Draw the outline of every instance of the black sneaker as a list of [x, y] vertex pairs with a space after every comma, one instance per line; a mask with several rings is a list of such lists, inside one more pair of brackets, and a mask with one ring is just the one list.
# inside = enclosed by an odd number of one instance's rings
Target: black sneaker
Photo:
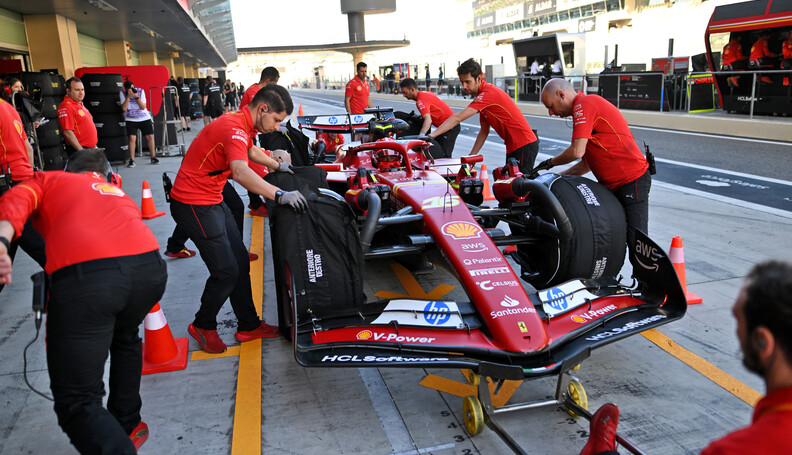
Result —
[[132, 168], [136, 165], [134, 160], [132, 159], [131, 158], [128, 162], [126, 167], [128, 168]]
[[188, 132], [191, 131], [191, 127], [187, 127], [187, 130]]
[[153, 157], [151, 158], [151, 162], [150, 164], [156, 165], [160, 164], [159, 160], [155, 157]]

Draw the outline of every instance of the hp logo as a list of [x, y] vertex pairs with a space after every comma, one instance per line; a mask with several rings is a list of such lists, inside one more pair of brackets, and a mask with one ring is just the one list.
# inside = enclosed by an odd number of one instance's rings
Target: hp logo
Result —
[[360, 115], [356, 115], [353, 119], [354, 123], [362, 123], [363, 121], [363, 117]]
[[547, 291], [546, 296], [547, 304], [552, 308], [556, 310], [563, 310], [567, 308], [568, 304], [565, 293], [559, 288], [553, 288]]
[[338, 123], [338, 118], [333, 116], [328, 119], [328, 123], [331, 123], [329, 124], [334, 125]]
[[450, 317], [450, 309], [444, 302], [438, 301], [432, 301], [427, 304], [424, 309], [424, 317], [427, 323], [434, 325], [441, 325], [449, 321]]

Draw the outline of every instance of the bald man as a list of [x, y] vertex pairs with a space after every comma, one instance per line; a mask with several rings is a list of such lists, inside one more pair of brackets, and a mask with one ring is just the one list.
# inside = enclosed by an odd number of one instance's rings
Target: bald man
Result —
[[625, 119], [615, 106], [600, 96], [580, 94], [564, 79], [556, 78], [549, 81], [542, 90], [541, 99], [551, 116], [573, 117], [573, 131], [571, 145], [561, 153], [541, 163], [535, 170], [546, 169], [581, 160], [561, 174], [582, 175], [591, 171], [600, 183], [612, 191], [624, 208], [627, 222], [627, 244], [633, 246], [636, 228], [648, 234], [648, 199], [651, 183], [649, 164], [637, 145]]

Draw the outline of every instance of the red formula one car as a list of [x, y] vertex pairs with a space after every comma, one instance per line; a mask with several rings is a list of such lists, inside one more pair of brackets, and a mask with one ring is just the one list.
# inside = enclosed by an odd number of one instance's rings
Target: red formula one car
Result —
[[[522, 449], [494, 422], [494, 413], [565, 402], [585, 403], [582, 385], [570, 374], [594, 349], [683, 317], [686, 310], [685, 298], [674, 269], [665, 252], [640, 231], [628, 254], [633, 267], [633, 282], [626, 286], [615, 277], [622, 267], [626, 249], [624, 211], [609, 190], [586, 178], [545, 174], [534, 179], [519, 174], [516, 163], [494, 170], [493, 207], [482, 207], [484, 187], [473, 166], [482, 156], [466, 156], [460, 159], [434, 160], [425, 152], [430, 144], [422, 140], [385, 138], [401, 128], [400, 120], [382, 119], [381, 110], [356, 119], [349, 115], [300, 117], [301, 126], [314, 130], [351, 131], [379, 135], [376, 141], [349, 147], [326, 166], [328, 189], [320, 189], [320, 197], [341, 201], [351, 220], [361, 254], [367, 261], [439, 253], [466, 293], [466, 301], [426, 301], [411, 299], [364, 301], [343, 300], [313, 305], [317, 280], [323, 276], [321, 260], [314, 250], [298, 252], [296, 260], [285, 262], [273, 246], [276, 268], [285, 267], [277, 278], [280, 313], [289, 312], [281, 321], [281, 330], [290, 331], [297, 361], [307, 367], [401, 367], [458, 368], [470, 370], [471, 382], [480, 386], [478, 396], [464, 399], [464, 420], [470, 433], [477, 434], [486, 422], [517, 453]], [[528, 379], [548, 375], [558, 375], [556, 400], [494, 409], [483, 375], [497, 381]], [[517, 245], [513, 252], [505, 255], [499, 247]]]

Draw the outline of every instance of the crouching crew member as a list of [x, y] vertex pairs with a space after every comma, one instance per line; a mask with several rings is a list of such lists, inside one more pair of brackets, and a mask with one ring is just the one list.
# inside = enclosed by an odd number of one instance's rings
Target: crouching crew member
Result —
[[[420, 130], [419, 135], [424, 135], [429, 132], [432, 126], [438, 127], [455, 114], [449, 106], [436, 95], [430, 91], [418, 91], [416, 82], [411, 78], [406, 78], [400, 82], [401, 92], [405, 98], [415, 101], [420, 114], [423, 119], [423, 123]], [[436, 137], [436, 139], [442, 150], [442, 158], [451, 158], [456, 139], [462, 127], [458, 124], [446, 132]]]
[[562, 153], [541, 163], [536, 169], [548, 169], [580, 159], [578, 163], [561, 174], [582, 175], [591, 171], [600, 183], [613, 192], [624, 208], [626, 216], [628, 245], [634, 245], [635, 229], [648, 233], [648, 198], [651, 185], [651, 176], [648, 162], [638, 147], [625, 119], [615, 106], [600, 96], [578, 94], [567, 80], [557, 78], [549, 81], [542, 90], [541, 99], [551, 116], [573, 117], [572, 143]]
[[519, 164], [520, 172], [527, 174], [532, 170], [538, 151], [538, 140], [516, 103], [502, 90], [486, 82], [479, 63], [471, 58], [461, 64], [457, 69], [458, 74], [464, 90], [471, 95], [475, 95], [474, 101], [465, 109], [453, 115], [428, 136], [434, 140], [477, 113], [480, 113], [480, 123], [481, 127], [471, 151], [470, 155], [478, 154], [487, 139], [491, 126], [504, 141], [506, 148], [506, 163], [511, 158], [515, 158]]
[[[140, 415], [142, 403], [139, 392], [142, 366], [142, 347], [138, 333], [141, 322], [164, 293], [167, 276], [166, 266], [158, 251], [158, 241], [143, 221], [136, 203], [119, 188], [107, 181], [112, 172], [103, 153], [95, 148], [74, 152], [65, 171], [42, 172], [9, 190], [0, 200], [0, 263], [9, 264], [8, 241], [17, 237], [30, 217], [46, 241], [48, 258], [46, 269], [51, 283], [47, 308], [47, 363], [58, 422], [80, 454], [133, 454], [148, 436], [148, 430]], [[103, 372], [109, 352], [110, 356], [109, 396], [106, 409], [101, 405], [104, 393]], [[0, 282], [11, 283], [11, 270], [0, 266]]]
[[278, 336], [278, 328], [262, 322], [255, 309], [251, 291], [249, 256], [231, 212], [223, 201], [223, 188], [230, 177], [250, 191], [298, 210], [306, 209], [306, 201], [298, 191], [285, 192], [261, 179], [248, 165], [249, 159], [279, 171], [291, 172], [289, 163], [280, 163], [268, 157], [261, 149], [253, 146], [252, 138], [259, 132], [273, 132], [293, 108], [291, 98], [286, 89], [275, 84], [269, 84], [256, 93], [249, 105], [237, 112], [227, 113], [205, 127], [191, 144], [180, 167], [171, 192], [171, 213], [178, 226], [186, 231], [198, 248], [210, 274], [205, 286], [200, 307], [188, 329], [204, 351], [211, 353], [223, 352], [227, 348], [216, 332], [216, 317], [228, 297], [238, 322], [235, 338], [241, 342]]
[[[0, 195], [10, 188], [34, 176], [32, 164], [33, 150], [28, 140], [19, 114], [12, 105], [0, 99]], [[44, 269], [46, 258], [44, 241], [41, 236], [33, 227], [31, 222], [26, 222], [24, 228], [8, 247], [9, 256], [12, 262], [19, 246]], [[0, 283], [0, 292], [4, 284]]]
[[80, 79], [73, 77], [65, 81], [66, 95], [57, 110], [58, 119], [66, 145], [67, 152], [69, 155], [84, 148], [96, 147], [98, 140], [97, 130], [91, 114], [82, 102], [85, 96], [84, 86]]

